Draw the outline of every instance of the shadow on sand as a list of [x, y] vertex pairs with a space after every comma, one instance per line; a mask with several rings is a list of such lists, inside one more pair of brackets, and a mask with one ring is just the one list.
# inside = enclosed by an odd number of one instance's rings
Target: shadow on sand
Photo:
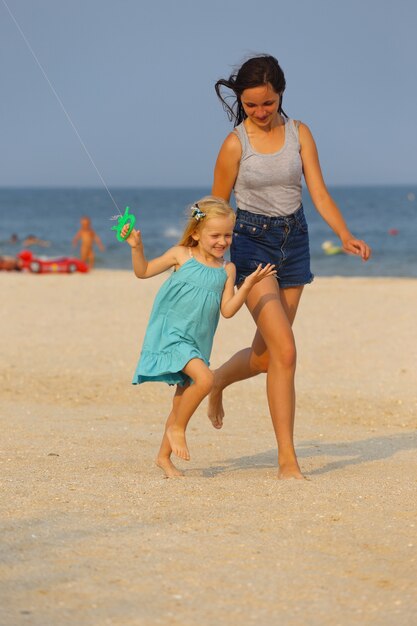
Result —
[[[319, 457], [324, 457], [324, 465], [305, 473], [310, 476], [323, 474], [348, 467], [385, 459], [393, 456], [399, 452], [417, 449], [417, 434], [405, 432], [383, 437], [372, 437], [367, 439], [348, 442], [338, 442], [327, 443], [322, 440], [316, 440], [304, 441], [297, 446], [297, 453], [299, 460], [313, 459]], [[219, 474], [250, 469], [256, 469], [277, 468], [277, 453], [275, 448], [261, 453], [225, 460], [223, 464], [207, 468], [197, 468], [192, 471], [197, 471], [206, 477], [213, 477]], [[335, 460], [328, 460], [329, 456]]]

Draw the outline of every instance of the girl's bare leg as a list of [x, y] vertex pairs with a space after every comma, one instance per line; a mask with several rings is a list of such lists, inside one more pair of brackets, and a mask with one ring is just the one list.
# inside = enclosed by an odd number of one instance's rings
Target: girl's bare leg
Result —
[[[269, 356], [266, 344], [262, 337], [261, 333], [258, 328], [251, 347], [246, 348], [238, 352], [234, 355], [230, 359], [214, 372], [214, 381], [212, 390], [209, 396], [208, 411], [208, 416], [214, 427], [220, 429], [223, 424], [224, 412], [222, 398], [224, 389], [228, 386], [234, 383], [254, 376], [262, 372], [267, 372], [269, 360]], [[303, 286], [279, 290], [280, 297], [282, 306], [291, 326], [295, 318], [300, 299], [303, 291]]]
[[185, 389], [182, 394], [175, 412], [175, 418], [171, 424], [167, 427], [166, 435], [173, 452], [176, 456], [185, 460], [189, 460], [190, 458], [185, 436], [185, 432], [190, 419], [201, 402], [208, 394], [212, 388], [213, 380], [213, 374], [204, 362], [200, 359], [195, 358], [188, 362], [183, 370], [194, 382]]
[[166, 433], [167, 428], [173, 424], [176, 418], [178, 412], [178, 408], [181, 397], [186, 387], [177, 385], [176, 391], [173, 399], [172, 408], [167, 420], [164, 433], [159, 451], [155, 460], [156, 465], [163, 470], [167, 478], [175, 478], [184, 476], [183, 472], [178, 469], [172, 462], [171, 459], [172, 449], [167, 436]]

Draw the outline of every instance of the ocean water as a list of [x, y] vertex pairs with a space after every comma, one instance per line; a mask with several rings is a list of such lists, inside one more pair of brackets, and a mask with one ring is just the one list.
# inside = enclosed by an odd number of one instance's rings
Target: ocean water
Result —
[[[303, 191], [303, 203], [309, 225], [312, 269], [315, 276], [384, 276], [417, 277], [417, 186], [382, 186], [354, 187], [330, 187], [330, 192], [340, 208], [352, 232], [369, 243], [373, 250], [372, 259], [366, 263], [355, 257], [344, 254], [327, 255], [322, 248], [323, 242], [329, 241], [338, 246], [338, 240], [313, 207], [307, 191]], [[78, 229], [80, 217], [86, 215], [90, 216], [94, 228], [106, 247], [105, 252], [96, 251], [96, 268], [131, 269], [130, 250], [127, 244], [119, 242], [110, 227], [116, 223], [110, 219], [118, 212], [105, 189], [47, 188], [0, 188], [0, 254], [15, 255], [22, 249], [22, 242], [29, 235], [34, 235], [51, 243], [48, 247], [32, 246], [34, 254], [52, 256], [72, 256], [77, 253], [71, 246], [72, 239]], [[209, 192], [209, 188], [124, 188], [110, 190], [121, 212], [128, 206], [137, 219], [137, 226], [141, 229], [148, 258], [158, 255], [176, 243], [183, 229], [186, 207]], [[18, 236], [18, 243], [10, 243], [12, 233]]]

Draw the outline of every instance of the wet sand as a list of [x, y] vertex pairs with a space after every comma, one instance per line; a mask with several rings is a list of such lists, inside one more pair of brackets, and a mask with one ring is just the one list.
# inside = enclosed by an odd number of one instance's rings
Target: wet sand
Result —
[[[342, 626], [361, 624], [410, 626], [415, 623], [416, 533], [416, 446], [417, 280], [321, 278], [306, 288], [295, 325], [298, 349], [296, 443], [301, 466], [309, 481], [277, 481], [275, 443], [265, 396], [265, 375], [230, 387], [225, 396], [226, 419], [222, 431], [214, 430], [205, 415], [206, 403], [198, 410], [189, 427], [190, 463], [178, 461], [187, 477], [168, 481], [153, 463], [173, 390], [164, 384], [130, 385], [153, 298], [164, 277], [139, 282], [130, 272], [97, 271], [89, 275], [60, 275], [0, 274], [2, 300], [0, 325], [1, 477], [0, 625], [5, 626], [175, 625]], [[245, 309], [230, 320], [221, 320], [212, 357], [214, 367], [250, 341], [254, 325]]]

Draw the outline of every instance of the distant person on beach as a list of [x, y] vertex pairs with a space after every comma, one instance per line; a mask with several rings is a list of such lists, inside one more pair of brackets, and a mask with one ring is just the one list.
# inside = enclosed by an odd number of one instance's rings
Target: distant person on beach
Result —
[[[171, 460], [172, 453], [184, 460], [190, 460], [185, 434], [188, 422], [201, 402], [211, 390], [213, 375], [209, 368], [209, 359], [220, 312], [227, 318], [232, 317], [241, 307], [254, 285], [276, 273], [272, 264], [258, 265], [244, 280], [239, 291], [235, 293], [235, 265], [224, 260], [224, 255], [230, 245], [235, 218], [234, 211], [224, 199], [207, 196], [191, 207], [187, 224], [179, 244], [171, 248], [161, 256], [150, 261], [146, 259], [140, 231], [134, 229], [126, 239], [131, 248], [133, 271], [138, 278], [150, 278], [174, 267], [173, 272], [157, 294], [150, 317], [139, 361], [133, 379], [134, 385], [150, 381], [161, 381], [176, 386], [172, 407], [165, 426], [165, 430], [156, 462], [168, 478], [182, 476]], [[125, 237], [129, 226], [125, 225], [120, 233]]]
[[80, 259], [88, 265], [89, 269], [93, 269], [95, 260], [94, 247], [95, 243], [101, 251], [106, 250], [100, 238], [93, 229], [90, 218], [84, 215], [80, 220], [80, 228], [74, 237], [72, 243], [75, 248], [79, 240], [81, 242], [80, 251]]
[[0, 255], [0, 270], [11, 271], [20, 271], [22, 268], [22, 263], [21, 259], [17, 258], [18, 257]]
[[[360, 256], [365, 262], [370, 256], [370, 247], [350, 232], [339, 209], [330, 195], [323, 180], [316, 145], [307, 124], [289, 118], [283, 110], [282, 103], [286, 83], [283, 71], [274, 56], [260, 55], [249, 59], [228, 78], [218, 80], [214, 88], [235, 128], [226, 138], [220, 150], [215, 167], [212, 193], [229, 201], [233, 190], [238, 207], [230, 258], [236, 267], [236, 283], [238, 288], [257, 265], [269, 263], [274, 264], [277, 272], [254, 286], [244, 300], [258, 328], [251, 346], [238, 352], [215, 372], [213, 387], [209, 400], [208, 414], [215, 428], [222, 428], [224, 413], [221, 394], [228, 385], [267, 372], [267, 396], [278, 447], [278, 478], [303, 478], [297, 459], [294, 446], [295, 386], [296, 350], [292, 327], [304, 286], [313, 280], [310, 265], [308, 228], [303, 210], [301, 178], [303, 174], [311, 198], [318, 212], [340, 239], [344, 251]], [[223, 88], [233, 93], [233, 103], [223, 94]]]
[[41, 239], [34, 235], [30, 234], [23, 241], [22, 245], [25, 247], [36, 246], [45, 247], [49, 247], [51, 244], [51, 242], [46, 240]]

